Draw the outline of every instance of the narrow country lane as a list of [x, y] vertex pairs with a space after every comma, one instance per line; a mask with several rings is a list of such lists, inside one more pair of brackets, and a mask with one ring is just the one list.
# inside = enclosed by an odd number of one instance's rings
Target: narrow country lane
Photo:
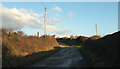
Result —
[[88, 65], [84, 59], [80, 54], [79, 50], [78, 49], [80, 48], [76, 47], [70, 47], [72, 46], [65, 45], [61, 43], [59, 43], [61, 47], [61, 50], [55, 54], [47, 58], [37, 62], [34, 64], [28, 67], [87, 67]]

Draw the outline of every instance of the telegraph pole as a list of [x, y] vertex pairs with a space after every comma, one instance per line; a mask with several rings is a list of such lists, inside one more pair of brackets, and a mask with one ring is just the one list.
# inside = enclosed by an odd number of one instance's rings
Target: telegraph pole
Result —
[[97, 23], [96, 25], [96, 36], [97, 34]]
[[45, 37], [46, 35], [46, 6], [45, 8]]
[[37, 37], [39, 37], [39, 32], [37, 32]]

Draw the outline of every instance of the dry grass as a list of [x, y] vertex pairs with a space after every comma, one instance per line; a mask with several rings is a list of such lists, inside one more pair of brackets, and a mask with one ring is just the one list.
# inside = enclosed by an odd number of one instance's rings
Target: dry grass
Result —
[[[23, 35], [23, 33], [21, 31], [17, 32], [8, 32], [8, 30], [4, 29], [2, 29], [2, 48], [3, 62], [3, 66], [9, 66], [7, 67], [14, 66], [22, 66], [24, 65], [18, 64], [16, 62], [17, 60], [20, 61], [21, 64], [22, 59], [23, 60], [25, 61], [22, 62], [26, 61], [26, 64], [30, 62], [25, 60], [29, 60], [31, 59], [31, 61], [33, 61], [37, 59], [37, 57], [45, 57], [45, 55], [49, 55], [56, 51], [54, 47], [58, 47], [58, 44], [55, 38], [55, 36], [53, 36], [47, 35], [46, 37], [44, 36], [39, 37], [35, 36], [27, 36]], [[38, 53], [40, 54], [35, 56], [37, 56], [36, 59], [34, 55], [34, 57], [29, 57], [28, 59], [24, 58], [25, 56], [29, 55], [33, 55], [34, 53]], [[45, 52], [44, 55], [41, 53]], [[55, 50], [51, 52], [50, 50]], [[14, 62], [10, 61], [13, 60], [14, 60]], [[12, 64], [9, 64], [10, 63]]]

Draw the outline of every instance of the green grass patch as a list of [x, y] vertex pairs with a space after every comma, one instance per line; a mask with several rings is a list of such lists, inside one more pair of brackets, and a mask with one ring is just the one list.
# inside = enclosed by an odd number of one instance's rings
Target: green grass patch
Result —
[[81, 47], [83, 46], [73, 45], [71, 46], [76, 47]]

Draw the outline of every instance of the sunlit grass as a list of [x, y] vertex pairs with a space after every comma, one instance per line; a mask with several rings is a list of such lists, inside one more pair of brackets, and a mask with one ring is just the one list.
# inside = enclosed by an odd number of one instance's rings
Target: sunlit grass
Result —
[[10, 31], [12, 32], [7, 33], [7, 30], [6, 29], [2, 29], [2, 55], [3, 59], [2, 59], [3, 61], [2, 66], [5, 67], [15, 67], [24, 66], [32, 63], [40, 59], [44, 58], [53, 54], [60, 49], [60, 45], [59, 47], [58, 44], [55, 38], [55, 36], [49, 36], [51, 35], [44, 36], [44, 35], [40, 37], [34, 36], [23, 35], [21, 30], [21, 33], [20, 31], [16, 32]]
[[80, 45], [81, 46], [75, 45], [71, 45], [74, 47], [83, 47]]

